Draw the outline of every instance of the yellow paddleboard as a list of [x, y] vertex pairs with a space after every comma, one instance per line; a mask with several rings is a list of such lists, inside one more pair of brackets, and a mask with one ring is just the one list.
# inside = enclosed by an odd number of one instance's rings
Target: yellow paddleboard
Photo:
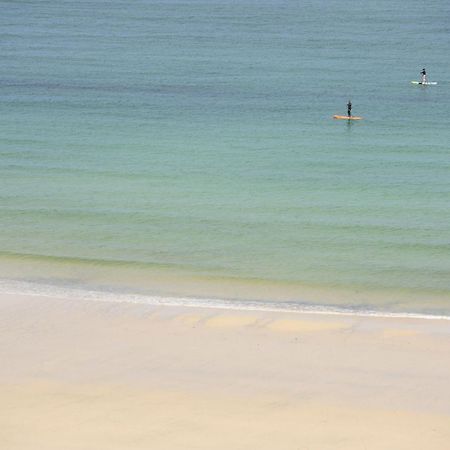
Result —
[[356, 116], [350, 116], [334, 115], [333, 117], [334, 119], [349, 120], [362, 120], [362, 117]]

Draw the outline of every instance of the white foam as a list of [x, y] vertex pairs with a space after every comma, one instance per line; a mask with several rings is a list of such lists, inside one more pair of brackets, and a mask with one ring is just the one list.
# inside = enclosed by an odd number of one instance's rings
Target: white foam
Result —
[[265, 301], [259, 300], [247, 301], [229, 299], [209, 298], [177, 297], [152, 295], [134, 294], [68, 287], [55, 285], [12, 280], [0, 280], [0, 294], [35, 296], [65, 299], [76, 299], [86, 301], [144, 304], [154, 306], [176, 306], [233, 310], [279, 312], [300, 313], [347, 316], [420, 319], [435, 320], [450, 320], [450, 316], [444, 315], [398, 312], [387, 312], [372, 310], [359, 310], [317, 305], [283, 301]]

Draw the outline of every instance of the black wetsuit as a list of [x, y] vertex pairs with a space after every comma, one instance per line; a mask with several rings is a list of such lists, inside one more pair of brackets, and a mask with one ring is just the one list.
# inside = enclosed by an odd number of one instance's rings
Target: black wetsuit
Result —
[[351, 117], [352, 103], [349, 101], [347, 105], [348, 113], [348, 117]]

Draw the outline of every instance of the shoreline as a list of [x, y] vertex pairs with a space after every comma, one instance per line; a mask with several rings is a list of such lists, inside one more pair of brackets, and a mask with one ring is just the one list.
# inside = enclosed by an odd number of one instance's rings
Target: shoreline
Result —
[[[208, 302], [218, 304], [228, 308], [236, 304], [249, 305], [254, 302], [256, 309], [263, 307], [278, 310], [294, 311], [298, 309], [319, 311], [323, 310], [338, 313], [375, 314], [422, 317], [432, 316], [442, 318], [450, 317], [450, 290], [422, 290], [411, 287], [407, 289], [356, 285], [340, 286], [313, 284], [305, 284], [299, 281], [222, 276], [169, 267], [152, 267], [148, 265], [65, 258], [41, 257], [30, 255], [13, 255], [2, 254], [0, 258], [0, 291], [10, 291], [18, 293], [43, 292], [55, 296], [67, 295], [72, 290], [75, 296], [93, 295], [104, 296], [114, 294], [126, 301], [138, 298], [142, 301], [145, 296], [151, 302], [157, 298], [160, 303], [169, 297], [173, 303], [182, 298], [184, 304], [192, 303], [193, 298], [199, 307]], [[12, 289], [4, 289], [5, 284], [9, 284]]]
[[131, 303], [158, 306], [218, 309], [237, 311], [247, 311], [301, 314], [334, 315], [339, 316], [372, 317], [406, 319], [437, 320], [450, 321], [450, 315], [409, 312], [399, 312], [347, 307], [341, 307], [333, 305], [319, 305], [297, 301], [237, 299], [163, 295], [137, 294], [94, 289], [66, 287], [55, 285], [0, 279], [0, 295], [24, 295], [42, 297], [53, 297], [91, 301], [122, 303]]

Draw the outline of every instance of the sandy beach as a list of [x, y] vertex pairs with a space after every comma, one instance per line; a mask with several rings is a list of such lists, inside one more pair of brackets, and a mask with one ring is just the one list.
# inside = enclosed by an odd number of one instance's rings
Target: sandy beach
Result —
[[0, 303], [0, 448], [10, 450], [74, 449], [78, 450], [135, 449], [444, 449], [450, 449], [450, 322], [445, 320], [408, 319], [240, 311], [71, 300], [38, 296], [1, 295]]

